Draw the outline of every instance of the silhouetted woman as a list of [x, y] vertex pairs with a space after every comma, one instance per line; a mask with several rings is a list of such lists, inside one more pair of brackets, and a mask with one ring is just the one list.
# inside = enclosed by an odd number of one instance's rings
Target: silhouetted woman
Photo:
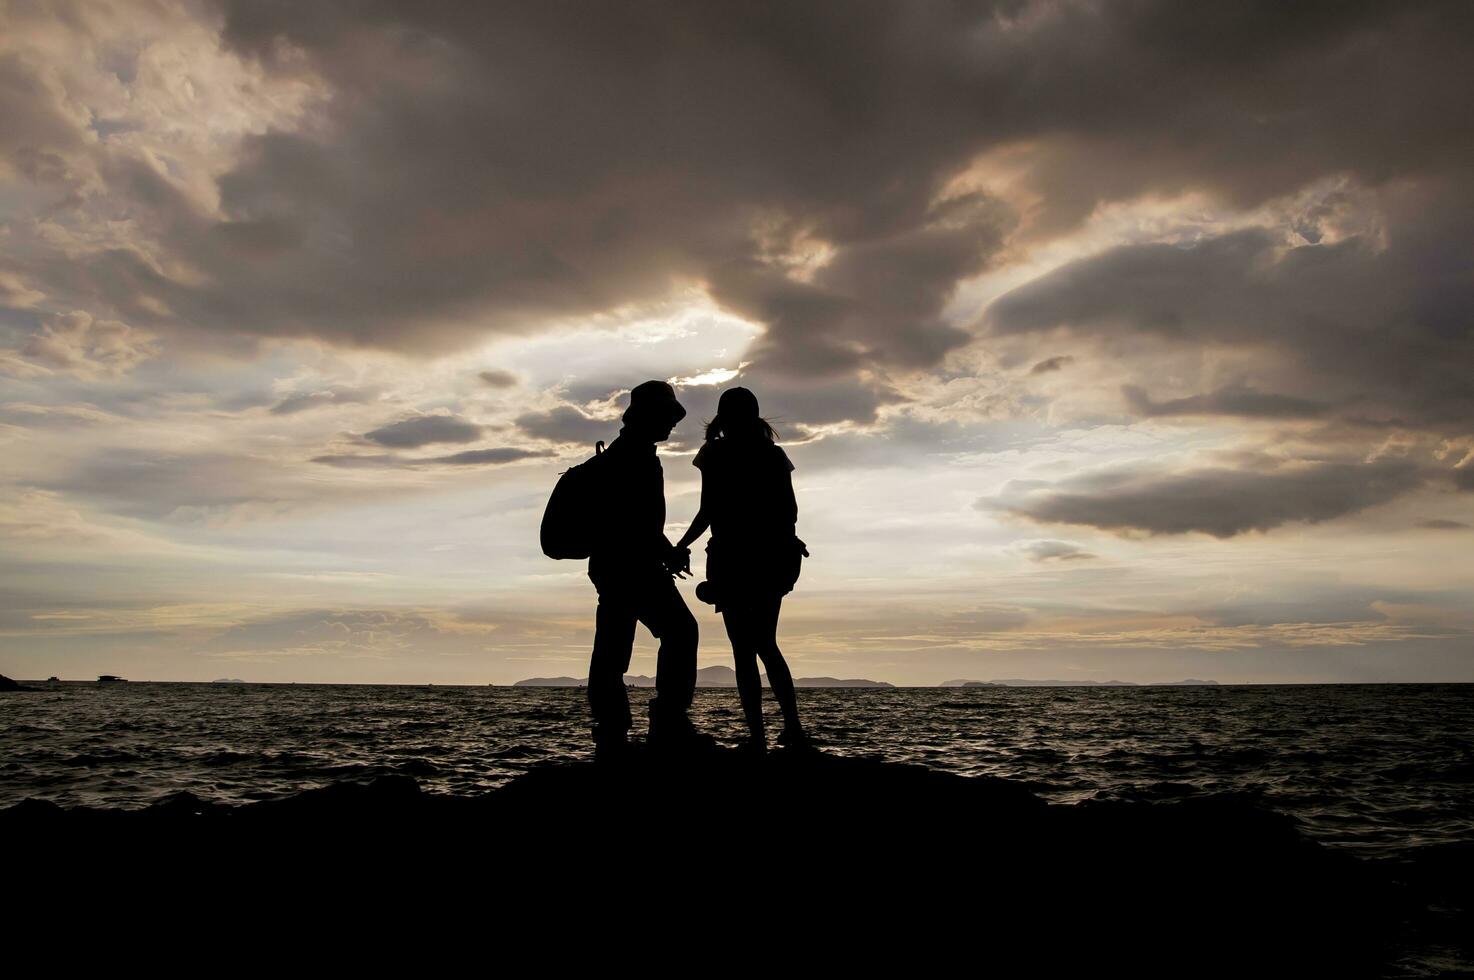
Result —
[[676, 548], [685, 549], [710, 527], [706, 581], [697, 594], [721, 611], [734, 654], [737, 683], [754, 751], [765, 747], [758, 660], [762, 661], [772, 689], [781, 706], [785, 726], [777, 741], [790, 748], [810, 747], [798, 715], [792, 676], [775, 639], [782, 597], [794, 587], [804, 546], [795, 536], [797, 506], [791, 479], [793, 464], [775, 443], [776, 433], [760, 415], [757, 399], [749, 390], [735, 386], [721, 395], [716, 416], [706, 425], [705, 442], [693, 461], [703, 474], [700, 509]]

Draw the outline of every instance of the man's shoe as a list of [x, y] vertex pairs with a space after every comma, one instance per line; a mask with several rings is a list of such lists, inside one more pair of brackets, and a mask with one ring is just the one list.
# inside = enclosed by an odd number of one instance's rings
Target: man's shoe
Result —
[[686, 715], [682, 714], [666, 717], [656, 713], [651, 714], [651, 724], [648, 741], [652, 749], [659, 751], [671, 751], [687, 753], [715, 750], [717, 746], [716, 740], [711, 736], [697, 730]]
[[817, 746], [809, 736], [801, 729], [791, 729], [785, 728], [776, 739], [777, 743], [789, 751], [796, 753], [800, 752], [809, 753], [818, 751]]
[[628, 738], [622, 734], [617, 735], [596, 736], [594, 759], [597, 765], [612, 765], [621, 763], [627, 759], [630, 751]]

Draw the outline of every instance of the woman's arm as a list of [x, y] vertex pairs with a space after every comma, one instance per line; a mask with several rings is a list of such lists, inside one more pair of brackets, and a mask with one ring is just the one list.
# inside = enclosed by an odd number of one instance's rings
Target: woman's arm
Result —
[[698, 512], [676, 546], [677, 550], [687, 548], [708, 529], [710, 522], [704, 507], [698, 509]]
[[798, 510], [795, 492], [792, 483], [791, 472], [785, 469], [783, 473], [783, 482], [782, 495], [780, 499], [783, 510], [783, 517], [786, 523], [792, 524], [796, 523]]
[[702, 477], [701, 501], [696, 515], [676, 546], [677, 550], [686, 548], [699, 537], [706, 532], [710, 525], [711, 501], [709, 495], [709, 486], [704, 469]]

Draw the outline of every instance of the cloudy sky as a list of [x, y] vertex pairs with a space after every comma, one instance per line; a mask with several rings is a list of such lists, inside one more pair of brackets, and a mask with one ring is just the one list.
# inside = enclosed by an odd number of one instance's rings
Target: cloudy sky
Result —
[[[801, 528], [813, 555], [785, 609], [781, 640], [799, 675], [868, 676], [904, 684], [1009, 677], [1219, 681], [1474, 680], [1474, 6], [1464, 3], [927, 2], [534, 4], [0, 0], [0, 672], [15, 676], [477, 683], [586, 671], [594, 596], [581, 564], [543, 558], [535, 529], [557, 473], [614, 434], [627, 390], [646, 378], [671, 379], [691, 414], [663, 451], [672, 538], [695, 511], [698, 426], [727, 383], [752, 387], [795, 461]], [[695, 599], [704, 665], [730, 661], [719, 620]], [[632, 669], [654, 672], [653, 642], [642, 632]]]

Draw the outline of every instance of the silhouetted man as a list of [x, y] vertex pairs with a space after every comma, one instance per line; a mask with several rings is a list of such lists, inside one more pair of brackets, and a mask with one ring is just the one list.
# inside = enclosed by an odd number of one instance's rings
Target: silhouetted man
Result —
[[653, 746], [691, 747], [709, 740], [695, 732], [686, 714], [694, 694], [698, 627], [672, 577], [689, 563], [689, 551], [675, 549], [664, 533], [665, 511], [662, 470], [655, 448], [686, 414], [669, 384], [651, 380], [634, 387], [620, 433], [601, 456], [598, 485], [604, 498], [600, 510], [606, 517], [590, 557], [588, 573], [599, 594], [595, 637], [588, 684], [597, 753], [602, 757], [617, 755], [624, 747], [632, 722], [624, 679], [630, 663], [636, 622], [643, 623], [660, 641], [657, 664], [656, 695], [650, 704], [650, 739]]

